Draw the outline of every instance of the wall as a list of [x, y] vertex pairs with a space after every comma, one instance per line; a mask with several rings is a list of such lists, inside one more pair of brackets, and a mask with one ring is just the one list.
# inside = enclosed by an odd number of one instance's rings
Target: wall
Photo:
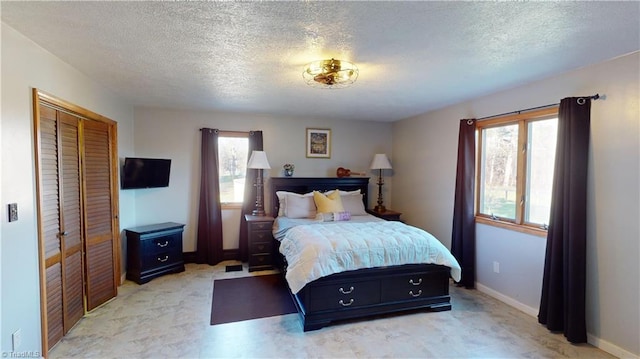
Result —
[[[12, 351], [11, 334], [21, 328], [22, 344], [18, 351], [41, 351], [40, 303], [35, 186], [34, 174], [32, 88], [37, 88], [72, 103], [118, 121], [119, 139], [118, 143], [120, 155], [133, 153], [133, 108], [125, 103], [113, 93], [97, 84], [41, 48], [8, 26], [2, 23], [1, 34], [2, 77], [1, 82], [1, 128], [1, 184], [0, 188], [1, 226], [0, 272], [2, 287], [0, 338], [0, 352], [4, 353]], [[120, 197], [120, 210], [121, 226], [128, 226], [135, 216], [133, 198], [125, 194]], [[17, 222], [7, 223], [7, 203], [18, 203], [19, 218]]]
[[[394, 205], [408, 222], [429, 230], [450, 247], [459, 119], [484, 117], [558, 102], [564, 97], [599, 94], [605, 98], [592, 103], [591, 138], [588, 181], [587, 296], [587, 326], [590, 342], [616, 355], [626, 357], [640, 355], [640, 264], [640, 185], [640, 92], [640, 53], [632, 54], [507, 91], [495, 94], [394, 123], [393, 136], [394, 170], [398, 175], [394, 177]], [[483, 225], [477, 225], [477, 286], [535, 316], [539, 304], [546, 239]], [[493, 273], [493, 261], [502, 261], [499, 273]]]
[[[265, 148], [273, 168], [268, 176], [279, 176], [280, 167], [284, 162], [296, 163], [296, 176], [333, 176], [337, 167], [342, 166], [357, 171], [367, 171], [373, 153], [388, 153], [394, 166], [394, 175], [385, 179], [385, 205], [403, 212], [404, 219], [433, 233], [446, 244], [450, 244], [458, 119], [487, 116], [556, 102], [563, 97], [600, 93], [607, 97], [593, 104], [588, 199], [588, 250], [587, 323], [591, 342], [620, 356], [640, 355], [640, 282], [640, 239], [639, 111], [639, 53], [633, 54], [505, 92], [456, 105], [393, 124], [362, 122], [341, 123], [320, 119], [298, 119], [269, 116], [140, 109], [135, 111], [115, 94], [95, 83], [2, 23], [0, 53], [2, 57], [0, 143], [2, 147], [0, 170], [1, 245], [0, 250], [1, 303], [0, 308], [0, 352], [11, 351], [11, 333], [20, 328], [22, 332], [22, 351], [40, 351], [40, 307], [35, 194], [31, 89], [36, 87], [75, 104], [118, 121], [119, 156], [166, 156], [175, 159], [170, 188], [166, 189], [122, 191], [120, 195], [120, 228], [167, 220], [187, 222], [185, 250], [194, 250], [195, 214], [197, 210], [199, 127], [215, 127], [225, 130], [262, 129], [265, 133]], [[514, 234], [488, 226], [478, 226], [478, 282], [489, 290], [532, 309], [538, 306], [544, 238]], [[306, 127], [331, 128], [333, 136], [333, 155], [331, 159], [305, 159], [304, 154], [304, 131]], [[18, 203], [20, 221], [7, 223], [6, 203]], [[510, 279], [496, 275], [486, 267], [496, 259], [501, 261], [501, 276], [515, 276]], [[540, 277], [522, 282], [515, 277], [524, 273]], [[375, 201], [376, 190], [372, 180], [371, 204]], [[513, 245], [519, 241], [530, 242], [527, 246]]]
[[[237, 131], [262, 130], [264, 147], [272, 170], [265, 170], [265, 209], [269, 208], [272, 199], [268, 196], [269, 178], [282, 176], [282, 164], [291, 163], [296, 165], [294, 177], [335, 177], [337, 168], [344, 167], [356, 172], [365, 172], [373, 178], [370, 182], [370, 204], [376, 198], [375, 175], [368, 167], [375, 153], [386, 153], [391, 157], [391, 124], [365, 121], [336, 121], [308, 118], [289, 118], [278, 116], [172, 110], [145, 108], [136, 108], [135, 113], [135, 152], [137, 156], [168, 158], [173, 159], [169, 188], [134, 190], [138, 225], [167, 221], [185, 223], [184, 251], [195, 251], [200, 169], [200, 128], [206, 127]], [[305, 158], [305, 135], [307, 128], [330, 128], [332, 136], [332, 153], [330, 159]], [[224, 238], [225, 249], [237, 248], [240, 212], [223, 214], [225, 235], [235, 238]], [[391, 204], [392, 181], [389, 177], [385, 183], [385, 203]]]

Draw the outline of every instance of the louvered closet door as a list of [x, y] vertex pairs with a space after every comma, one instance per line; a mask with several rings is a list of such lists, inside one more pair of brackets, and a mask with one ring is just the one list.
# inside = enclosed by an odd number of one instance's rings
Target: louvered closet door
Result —
[[62, 280], [62, 251], [60, 237], [61, 230], [60, 225], [59, 178], [58, 173], [58, 140], [57, 111], [44, 106], [40, 106], [39, 137], [39, 165], [41, 177], [40, 183], [41, 241], [44, 258], [44, 270], [46, 286], [46, 308], [48, 349], [60, 340], [64, 334]]
[[114, 211], [113, 207], [111, 175], [111, 154], [109, 124], [93, 121], [83, 121], [83, 146], [84, 150], [83, 163], [85, 221], [87, 288], [87, 309], [91, 310], [115, 296], [117, 290], [115, 278], [114, 257], [114, 250], [113, 215]]
[[84, 315], [84, 281], [82, 235], [82, 219], [80, 173], [79, 139], [78, 118], [63, 112], [59, 112], [59, 127], [60, 137], [59, 146], [61, 154], [60, 159], [60, 180], [61, 233], [61, 242], [63, 250], [63, 285], [64, 333], [68, 332]]
[[84, 315], [84, 306], [81, 227], [81, 214], [80, 199], [78, 118], [45, 106], [40, 106], [40, 165], [42, 177], [41, 190], [42, 202], [41, 200], [45, 261], [46, 301], [48, 328], [48, 344], [53, 345]]
[[42, 346], [47, 352], [82, 318], [85, 313], [112, 298], [116, 295], [119, 272], [117, 265], [119, 254], [118, 232], [111, 229], [118, 228], [117, 220], [113, 215], [117, 210], [117, 198], [113, 199], [116, 188], [112, 183], [116, 167], [112, 167], [112, 160], [116, 155], [116, 122], [94, 113], [57, 99], [52, 96], [34, 89], [34, 100], [37, 110], [34, 124], [36, 139], [36, 153], [40, 263], [42, 302]]

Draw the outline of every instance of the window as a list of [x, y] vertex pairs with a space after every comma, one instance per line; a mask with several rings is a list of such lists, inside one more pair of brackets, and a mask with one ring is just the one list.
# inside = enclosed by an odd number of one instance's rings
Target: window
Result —
[[541, 232], [545, 230], [549, 219], [557, 132], [557, 107], [538, 111], [506, 116], [478, 122], [478, 150], [477, 211], [476, 218], [483, 223], [521, 227], [525, 231]]
[[248, 133], [242, 132], [237, 132], [221, 131], [218, 140], [218, 155], [220, 198], [221, 203], [227, 207], [234, 207], [243, 202], [246, 172], [246, 167], [248, 159]]

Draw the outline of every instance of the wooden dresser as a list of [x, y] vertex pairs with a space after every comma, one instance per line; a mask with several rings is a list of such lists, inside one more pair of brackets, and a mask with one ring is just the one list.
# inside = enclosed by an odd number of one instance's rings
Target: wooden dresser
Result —
[[145, 283], [156, 277], [169, 273], [174, 273], [181, 272], [185, 270], [182, 252], [182, 236], [184, 224], [169, 222], [126, 229], [125, 231], [127, 239], [127, 279], [134, 281], [139, 284]]
[[248, 230], [249, 265], [249, 272], [259, 270], [273, 269], [274, 264], [274, 241], [272, 233], [272, 227], [274, 218], [270, 216], [264, 216], [244, 215], [247, 222]]

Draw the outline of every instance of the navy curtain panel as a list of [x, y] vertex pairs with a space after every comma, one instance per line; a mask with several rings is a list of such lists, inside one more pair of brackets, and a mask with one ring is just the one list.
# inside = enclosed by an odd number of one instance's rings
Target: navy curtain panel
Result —
[[218, 143], [219, 131], [215, 129], [202, 128], [201, 131], [202, 138], [201, 147], [201, 179], [198, 222], [196, 253], [196, 263], [203, 263], [214, 265], [223, 260], [223, 251], [222, 224], [219, 185], [218, 164]]
[[[246, 174], [245, 181], [244, 198], [241, 213], [239, 237], [239, 259], [244, 262], [248, 262], [248, 233], [247, 224], [244, 215], [247, 214], [251, 214], [255, 207], [256, 199], [256, 188], [255, 183], [257, 176], [257, 170], [247, 169]], [[262, 131], [251, 131], [249, 135], [248, 162], [253, 150], [259, 151], [263, 151], [263, 135]]]
[[583, 343], [587, 341], [585, 317], [586, 257], [586, 210], [588, 153], [590, 129], [590, 109], [591, 101], [590, 97], [578, 98], [563, 98], [559, 108], [557, 141], [551, 206], [540, 308], [538, 321], [552, 331], [563, 332], [568, 341], [575, 343]]
[[458, 285], [471, 289], [475, 287], [475, 253], [476, 249], [475, 238], [475, 218], [474, 204], [476, 144], [476, 119], [464, 119], [460, 121], [455, 194], [452, 237], [452, 253], [462, 267], [462, 277]]

